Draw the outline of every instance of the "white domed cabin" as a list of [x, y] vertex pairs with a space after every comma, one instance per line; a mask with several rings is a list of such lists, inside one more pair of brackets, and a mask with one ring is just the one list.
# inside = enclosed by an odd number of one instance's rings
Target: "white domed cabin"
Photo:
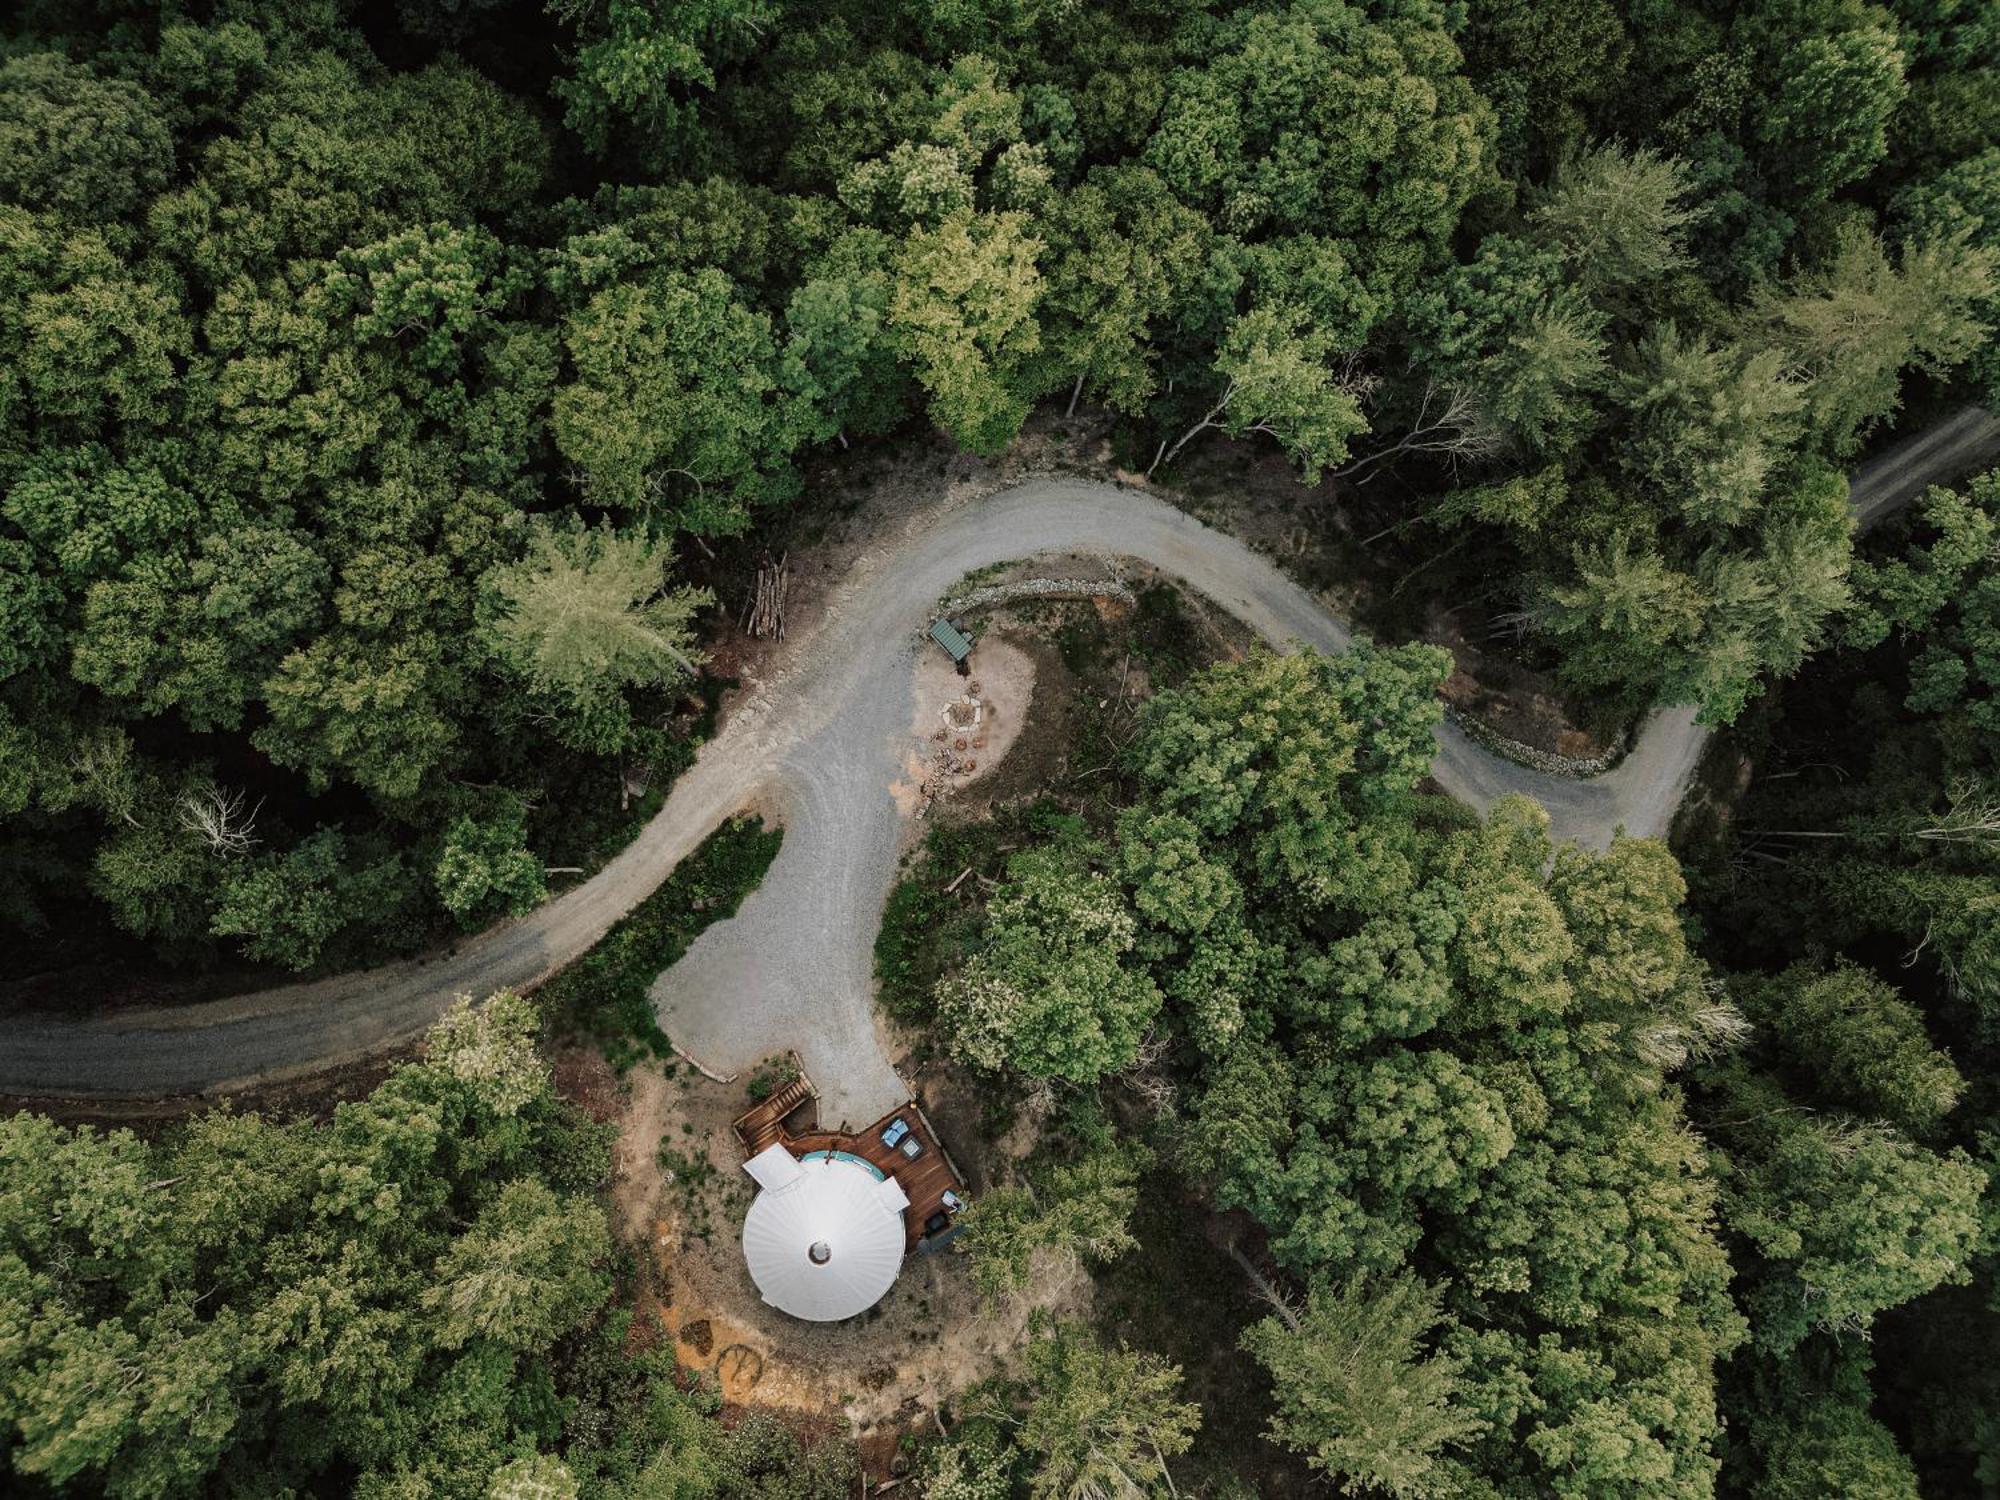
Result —
[[858, 1134], [787, 1126], [816, 1096], [802, 1075], [736, 1121], [736, 1131], [750, 1155], [744, 1168], [760, 1188], [745, 1218], [742, 1241], [746, 1265], [765, 1302], [788, 1314], [807, 1321], [837, 1321], [858, 1315], [876, 1304], [894, 1284], [907, 1252], [935, 1249], [952, 1239], [961, 1202], [957, 1172], [928, 1120], [914, 1101]]
[[819, 1322], [850, 1318], [877, 1303], [896, 1279], [904, 1254], [906, 1235], [903, 1216], [910, 1200], [895, 1178], [846, 1153], [818, 1152], [800, 1160], [781, 1144], [771, 1145], [745, 1165], [761, 1189], [748, 1212], [743, 1231], [743, 1248], [749, 1270], [766, 1302], [795, 1317]]

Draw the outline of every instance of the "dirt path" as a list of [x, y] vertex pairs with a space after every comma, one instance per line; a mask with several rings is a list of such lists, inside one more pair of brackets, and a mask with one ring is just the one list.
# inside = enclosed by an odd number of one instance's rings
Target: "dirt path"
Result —
[[[589, 948], [729, 815], [755, 799], [776, 809], [787, 826], [784, 844], [764, 883], [732, 920], [711, 927], [655, 993], [671, 1034], [711, 1066], [736, 1067], [793, 1044], [823, 1087], [832, 1116], [866, 1120], [894, 1105], [895, 1079], [875, 1042], [869, 993], [873, 938], [893, 871], [900, 816], [890, 789], [910, 748], [912, 661], [931, 607], [968, 571], [1046, 551], [1139, 558], [1181, 579], [1274, 643], [1338, 651], [1350, 644], [1350, 630], [1268, 560], [1147, 493], [1087, 479], [1036, 479], [984, 498], [947, 501], [880, 538], [857, 562], [812, 634], [794, 639], [765, 685], [734, 711], [635, 841], [588, 881], [532, 913], [424, 958], [196, 1006], [123, 1010], [84, 1020], [23, 1016], [7, 1021], [0, 1053], [0, 1093], [20, 1097], [151, 1098], [231, 1090], [356, 1061], [410, 1041], [458, 994], [532, 986]], [[1687, 709], [1656, 712], [1619, 768], [1589, 782], [1568, 781], [1501, 761], [1444, 725], [1434, 775], [1449, 793], [1482, 808], [1509, 792], [1534, 796], [1549, 809], [1557, 835], [1602, 847], [1620, 827], [1636, 835], [1664, 834], [1706, 740]], [[1964, 414], [1880, 458], [1856, 475], [1856, 509], [1868, 520], [2000, 447], [2000, 422]]]

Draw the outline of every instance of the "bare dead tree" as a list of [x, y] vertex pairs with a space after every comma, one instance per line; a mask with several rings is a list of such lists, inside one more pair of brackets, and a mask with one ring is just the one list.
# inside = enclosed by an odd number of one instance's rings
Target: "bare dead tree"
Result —
[[1297, 1332], [1301, 1325], [1299, 1314], [1291, 1302], [1276, 1286], [1242, 1251], [1233, 1239], [1224, 1247], [1226, 1252], [1241, 1268], [1256, 1294], [1273, 1308], [1290, 1331]]
[[2000, 799], [1974, 782], [1958, 781], [1949, 789], [1944, 810], [1914, 824], [1901, 820], [1842, 829], [1745, 829], [1745, 834], [1763, 838], [1840, 840], [1912, 838], [1924, 842], [2000, 847]]
[[1990, 846], [2000, 842], [2000, 800], [1970, 781], [1958, 781], [1949, 789], [1946, 811], [1930, 824], [1914, 831], [1914, 837], [1925, 841]]
[[1170, 1049], [1169, 1039], [1164, 1034], [1152, 1033], [1142, 1043], [1132, 1063], [1123, 1073], [1121, 1081], [1155, 1119], [1172, 1119], [1178, 1114], [1178, 1089], [1163, 1064]]
[[1220, 420], [1238, 393], [1237, 383], [1232, 379], [1217, 402], [1192, 426], [1168, 447], [1167, 441], [1163, 439], [1154, 459], [1145, 472], [1148, 479], [1162, 464], [1171, 463], [1193, 438], [1204, 432], [1219, 428], [1222, 424]]
[[259, 843], [254, 824], [263, 804], [261, 798], [255, 806], [246, 806], [246, 795], [240, 790], [226, 790], [211, 780], [202, 787], [184, 787], [178, 795], [175, 804], [177, 818], [182, 827], [204, 839], [215, 852], [231, 858], [248, 854]]
[[[1232, 376], [1217, 402], [1193, 425], [1169, 446], [1163, 441], [1146, 473], [1149, 478], [1162, 464], [1170, 464], [1189, 443], [1203, 432], [1225, 428], [1223, 418], [1241, 392], [1239, 382]], [[1335, 386], [1359, 401], [1366, 399], [1375, 388], [1377, 378], [1364, 370], [1362, 354], [1346, 356], [1335, 373]], [[1269, 418], [1261, 418], [1240, 429], [1238, 436], [1269, 435], [1281, 442], [1285, 441], [1285, 435]]]
[[1442, 387], [1434, 380], [1426, 383], [1414, 424], [1396, 441], [1332, 472], [1334, 478], [1352, 478], [1397, 455], [1421, 453], [1444, 458], [1455, 474], [1459, 463], [1482, 461], [1496, 455], [1505, 445], [1504, 435], [1489, 422], [1471, 390], [1455, 386]]
[[1036, 1079], [1030, 1081], [1020, 1100], [1018, 1108], [1020, 1115], [1027, 1120], [1038, 1125], [1053, 1117], [1059, 1103], [1053, 1082], [1046, 1079]]
[[70, 766], [78, 782], [88, 790], [87, 797], [101, 807], [106, 814], [136, 828], [141, 826], [136, 813], [136, 783], [131, 771], [131, 743], [121, 735], [109, 733], [94, 735], [80, 742], [70, 757]]
[[1901, 966], [1906, 969], [1915, 967], [1933, 940], [1935, 922], [1934, 918], [1926, 922], [1925, 929], [1922, 937], [1912, 949], [1904, 956]]
[[1681, 1014], [1642, 1028], [1636, 1035], [1636, 1049], [1642, 1059], [1666, 1072], [1672, 1072], [1692, 1062], [1707, 1061], [1740, 1047], [1752, 1034], [1754, 1029], [1730, 999], [1722, 980], [1711, 978], [1702, 982], [1703, 999]]

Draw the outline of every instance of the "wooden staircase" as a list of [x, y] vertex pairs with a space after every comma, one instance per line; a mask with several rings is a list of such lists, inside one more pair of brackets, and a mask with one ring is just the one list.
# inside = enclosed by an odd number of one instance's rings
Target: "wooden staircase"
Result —
[[790, 1081], [734, 1121], [734, 1129], [749, 1155], [754, 1156], [782, 1139], [782, 1122], [802, 1104], [818, 1096], [802, 1070]]

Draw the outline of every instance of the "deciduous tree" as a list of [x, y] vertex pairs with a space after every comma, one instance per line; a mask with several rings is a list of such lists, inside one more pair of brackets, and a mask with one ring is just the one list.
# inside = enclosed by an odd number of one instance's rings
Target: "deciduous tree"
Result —
[[1117, 884], [1091, 866], [1098, 854], [1087, 846], [1072, 845], [1027, 851], [1009, 860], [1008, 879], [989, 909], [986, 943], [962, 971], [939, 988], [937, 1002], [957, 1055], [986, 1070], [1012, 1069], [1030, 1077], [1084, 1083], [1130, 1065], [1162, 1002], [1152, 978], [1125, 960], [1135, 941], [1136, 923]]
[[788, 463], [794, 441], [778, 376], [777, 348], [769, 317], [745, 307], [727, 275], [709, 268], [692, 274], [669, 272], [601, 291], [567, 320], [564, 335], [576, 376], [556, 392], [551, 419], [558, 446], [579, 468], [588, 494], [601, 504], [659, 517], [698, 534], [730, 534], [748, 526], [751, 506], [790, 497], [798, 483]]
[[1032, 360], [1042, 345], [1036, 310], [1043, 290], [1037, 261], [1044, 247], [1021, 212], [976, 213], [967, 207], [947, 216], [934, 228], [920, 228], [906, 239], [897, 257], [889, 320], [928, 397], [931, 418], [973, 451], [997, 455], [1017, 432], [1035, 395]]

